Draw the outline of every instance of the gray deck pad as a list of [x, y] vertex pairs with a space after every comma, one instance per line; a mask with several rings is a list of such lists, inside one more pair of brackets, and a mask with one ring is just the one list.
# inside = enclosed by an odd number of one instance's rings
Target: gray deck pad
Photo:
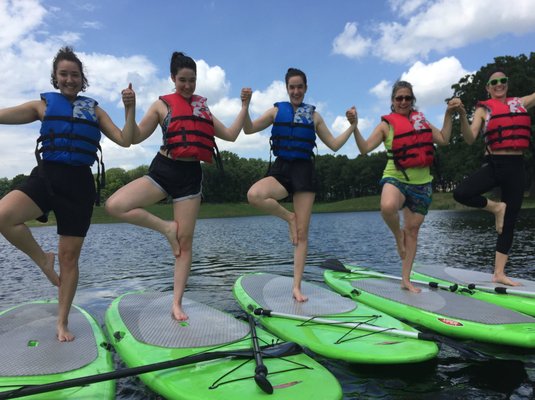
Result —
[[493, 288], [498, 287], [502, 287], [535, 293], [535, 281], [527, 280], [526, 279], [512, 278], [523, 286], [509, 286], [499, 283], [492, 282], [492, 274], [479, 271], [476, 271], [460, 268], [449, 267], [441, 265], [415, 265], [414, 270], [418, 272], [435, 278], [444, 280], [463, 285], [474, 284], [477, 286], [481, 286]]
[[431, 289], [427, 285], [412, 283], [423, 290], [419, 293], [413, 293], [401, 288], [398, 280], [383, 278], [366, 278], [351, 281], [351, 285], [355, 288], [396, 302], [438, 314], [445, 317], [480, 323], [489, 325], [523, 323], [535, 323], [535, 319], [526, 315], [466, 296], [462, 296], [442, 289]]
[[292, 294], [293, 278], [270, 274], [250, 274], [242, 277], [241, 283], [243, 288], [251, 298], [252, 298], [263, 308], [278, 312], [306, 316], [310, 316], [333, 315], [352, 311], [357, 308], [357, 303], [330, 290], [303, 281], [301, 288], [304, 295], [308, 297], [308, 301], [304, 302], [299, 302], [294, 299]]
[[76, 307], [71, 307], [69, 318], [69, 328], [75, 336], [75, 340], [71, 342], [59, 342], [56, 335], [57, 303], [28, 303], [12, 309], [0, 315], [0, 376], [30, 376], [63, 373], [81, 368], [95, 360], [99, 353], [92, 328], [86, 317]]
[[247, 324], [228, 314], [206, 305], [183, 297], [182, 305], [188, 317], [187, 321], [181, 322], [174, 320], [171, 315], [173, 295], [164, 293], [150, 292], [128, 294], [122, 297], [119, 304], [119, 312], [124, 323], [129, 332], [139, 341], [147, 344], [169, 348], [190, 348], [212, 346], [233, 342], [241, 339], [249, 334], [249, 328]]

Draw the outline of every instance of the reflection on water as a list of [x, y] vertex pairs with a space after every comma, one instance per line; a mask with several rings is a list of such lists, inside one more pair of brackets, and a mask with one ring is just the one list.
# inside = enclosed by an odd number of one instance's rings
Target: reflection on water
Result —
[[[523, 355], [523, 362], [475, 364], [461, 360], [455, 352], [443, 347], [438, 359], [423, 365], [407, 367], [376, 367], [351, 365], [318, 357], [341, 381], [346, 399], [398, 398], [423, 399], [431, 398], [530, 399], [534, 396], [535, 374], [535, 354]], [[196, 229], [192, 270], [187, 291], [189, 297], [237, 315], [242, 314], [231, 293], [232, 285], [240, 274], [257, 271], [291, 275], [293, 248], [290, 244], [287, 225], [273, 216], [199, 220]], [[162, 291], [172, 290], [173, 259], [166, 240], [155, 232], [125, 224], [92, 225], [85, 242], [80, 262], [81, 270], [79, 286], [75, 302], [88, 310], [101, 322], [106, 308], [112, 299], [128, 291], [144, 289]], [[305, 279], [323, 286], [321, 262], [328, 258], [338, 258], [346, 262], [359, 263], [387, 273], [400, 275], [400, 266], [393, 238], [377, 212], [318, 214], [313, 216], [309, 237], [310, 244]], [[431, 211], [421, 228], [417, 258], [420, 262], [470, 268], [488, 272], [492, 271], [496, 236], [491, 216], [483, 212]], [[56, 297], [56, 291], [24, 255], [14, 249], [4, 238], [0, 237], [0, 310], [31, 299]], [[535, 279], [535, 252], [534, 247], [535, 211], [525, 210], [521, 214], [507, 271], [512, 276]], [[122, 399], [158, 399], [135, 378], [119, 380], [117, 398]], [[47, 250], [56, 251], [56, 227], [33, 228], [37, 241]]]

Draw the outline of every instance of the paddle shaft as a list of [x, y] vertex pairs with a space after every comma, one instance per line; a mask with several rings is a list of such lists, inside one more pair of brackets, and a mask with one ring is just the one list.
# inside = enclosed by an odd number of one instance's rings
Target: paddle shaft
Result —
[[303, 316], [278, 312], [258, 308], [254, 310], [254, 314], [257, 315], [270, 316], [296, 320], [306, 322], [314, 322], [327, 325], [331, 325], [367, 331], [387, 334], [395, 336], [410, 338], [415, 339], [430, 340], [422, 337], [425, 335], [420, 332], [405, 331], [394, 328], [388, 328], [362, 323], [356, 323], [318, 317]]
[[487, 361], [491, 358], [487, 355], [474, 349], [472, 349], [450, 338], [435, 334], [416, 331], [406, 331], [393, 328], [386, 328], [368, 324], [347, 322], [324, 318], [303, 316], [283, 313], [258, 308], [254, 310], [254, 314], [258, 315], [278, 317], [307, 322], [315, 322], [327, 325], [331, 325], [357, 329], [368, 331], [392, 335], [398, 337], [402, 337], [433, 342], [438, 342], [446, 345], [458, 351], [466, 357], [475, 361]]
[[[145, 373], [177, 367], [195, 363], [205, 361], [228, 357], [250, 357], [252, 353], [251, 349], [244, 349], [242, 350], [206, 352], [192, 355], [177, 359], [136, 367], [128, 368], [82, 377], [40, 385], [26, 386], [6, 392], [0, 392], [0, 399], [8, 399], [15, 398], [42, 393], [95, 383], [137, 375]], [[281, 348], [289, 344], [285, 343]], [[267, 347], [273, 348], [272, 345]], [[295, 344], [289, 343], [293, 346]]]
[[517, 296], [535, 298], [535, 292], [531, 292], [512, 288], [501, 287], [497, 287], [481, 286], [477, 284], [473, 283], [464, 284], [468, 289], [473, 290], [479, 290], [492, 293], [503, 294], [515, 295]]
[[[321, 267], [341, 272], [346, 272], [359, 275], [375, 277], [392, 279], [401, 281], [403, 279], [401, 277], [372, 271], [351, 269], [352, 268], [347, 267], [341, 262], [339, 260], [329, 259], [322, 263]], [[411, 279], [411, 282], [428, 286], [432, 288], [439, 288], [454, 292], [458, 289], [458, 285], [454, 284], [450, 286], [438, 283], [439, 282], [430, 282]]]
[[260, 348], [258, 340], [254, 318], [248, 313], [247, 316], [250, 328], [253, 347], [253, 352], [255, 360], [256, 365], [255, 372], [255, 381], [258, 386], [266, 393], [271, 394], [273, 393], [273, 388], [271, 384], [267, 378], [268, 370], [266, 366], [264, 365]]

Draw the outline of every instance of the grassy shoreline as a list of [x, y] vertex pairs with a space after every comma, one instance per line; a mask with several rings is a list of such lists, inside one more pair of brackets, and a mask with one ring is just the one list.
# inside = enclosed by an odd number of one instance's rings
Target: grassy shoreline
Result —
[[[353, 212], [364, 211], [379, 211], [379, 207], [380, 195], [356, 198], [330, 203], [316, 203], [313, 208], [313, 213]], [[246, 203], [229, 203], [217, 204], [205, 203], [201, 205], [199, 218], [218, 218], [241, 217], [260, 215], [266, 215]], [[431, 210], [472, 210], [472, 209], [461, 205], [454, 200], [451, 193], [434, 193]], [[115, 223], [124, 222], [110, 216], [105, 212], [104, 207], [95, 207], [92, 219], [92, 223], [96, 224], [101, 223]], [[146, 208], [147, 210], [164, 219], [172, 219], [172, 207], [168, 204], [157, 204]], [[44, 226], [57, 224], [53, 213], [51, 213], [49, 221], [45, 224], [34, 221], [28, 223], [29, 226]], [[524, 209], [531, 208], [535, 208], [535, 199], [531, 198], [525, 198], [523, 204]], [[285, 203], [285, 205], [291, 207], [291, 203]]]

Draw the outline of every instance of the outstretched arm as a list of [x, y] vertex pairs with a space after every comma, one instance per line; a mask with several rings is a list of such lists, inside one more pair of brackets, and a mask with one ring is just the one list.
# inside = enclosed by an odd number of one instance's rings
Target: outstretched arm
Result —
[[248, 115], [248, 109], [250, 102], [252, 94], [252, 90], [249, 88], [243, 88], [241, 91], [241, 100], [242, 104], [241, 109], [232, 125], [228, 128], [216, 118], [213, 115], [215, 134], [218, 138], [229, 141], [234, 142], [237, 138], [244, 125], [246, 118]]
[[430, 124], [432, 129], [433, 135], [433, 141], [439, 145], [443, 146], [449, 144], [451, 138], [452, 124], [452, 117], [455, 112], [460, 112], [461, 108], [463, 109], [461, 100], [458, 98], [453, 98], [448, 101], [447, 108], [444, 117], [443, 125], [441, 130], [437, 129], [437, 128]]
[[125, 109], [125, 125], [121, 131], [113, 122], [106, 112], [99, 107], [97, 107], [97, 115], [99, 119], [100, 128], [104, 134], [114, 142], [124, 147], [128, 147], [132, 144], [134, 132], [137, 127], [135, 119], [135, 103], [136, 105], [135, 93], [132, 88], [131, 82], [128, 87], [122, 91], [122, 98]]
[[3, 109], [0, 110], [0, 124], [24, 124], [33, 122], [38, 120], [42, 120], [43, 118], [46, 106], [44, 100], [35, 100], [33, 101], [27, 102], [20, 105]]
[[354, 106], [346, 112], [346, 116], [350, 119], [347, 113], [354, 114], [354, 123], [349, 126], [343, 133], [336, 137], [334, 137], [326, 125], [322, 117], [318, 112], [314, 112], [314, 119], [315, 129], [318, 136], [325, 145], [335, 152], [339, 150], [347, 141], [353, 132], [357, 123], [356, 110]]
[[277, 112], [277, 107], [273, 107], [268, 110], [260, 117], [253, 121], [251, 119], [248, 110], [245, 117], [244, 125], [243, 129], [245, 134], [252, 134], [263, 130], [272, 125], [275, 119]]
[[360, 133], [358, 128], [358, 124], [355, 124], [354, 131], [354, 136], [358, 147], [361, 154], [364, 155], [368, 153], [378, 147], [386, 138], [388, 134], [389, 129], [389, 125], [384, 121], [376, 126], [366, 141]]
[[486, 116], [486, 110], [482, 107], [477, 108], [474, 114], [473, 119], [471, 124], [468, 122], [466, 110], [462, 104], [458, 111], [459, 111], [461, 130], [461, 132], [466, 143], [470, 145], [474, 143], [481, 129], [484, 120]]
[[529, 109], [535, 106], [535, 92], [530, 95], [522, 97], [521, 99], [523, 104], [526, 109]]

